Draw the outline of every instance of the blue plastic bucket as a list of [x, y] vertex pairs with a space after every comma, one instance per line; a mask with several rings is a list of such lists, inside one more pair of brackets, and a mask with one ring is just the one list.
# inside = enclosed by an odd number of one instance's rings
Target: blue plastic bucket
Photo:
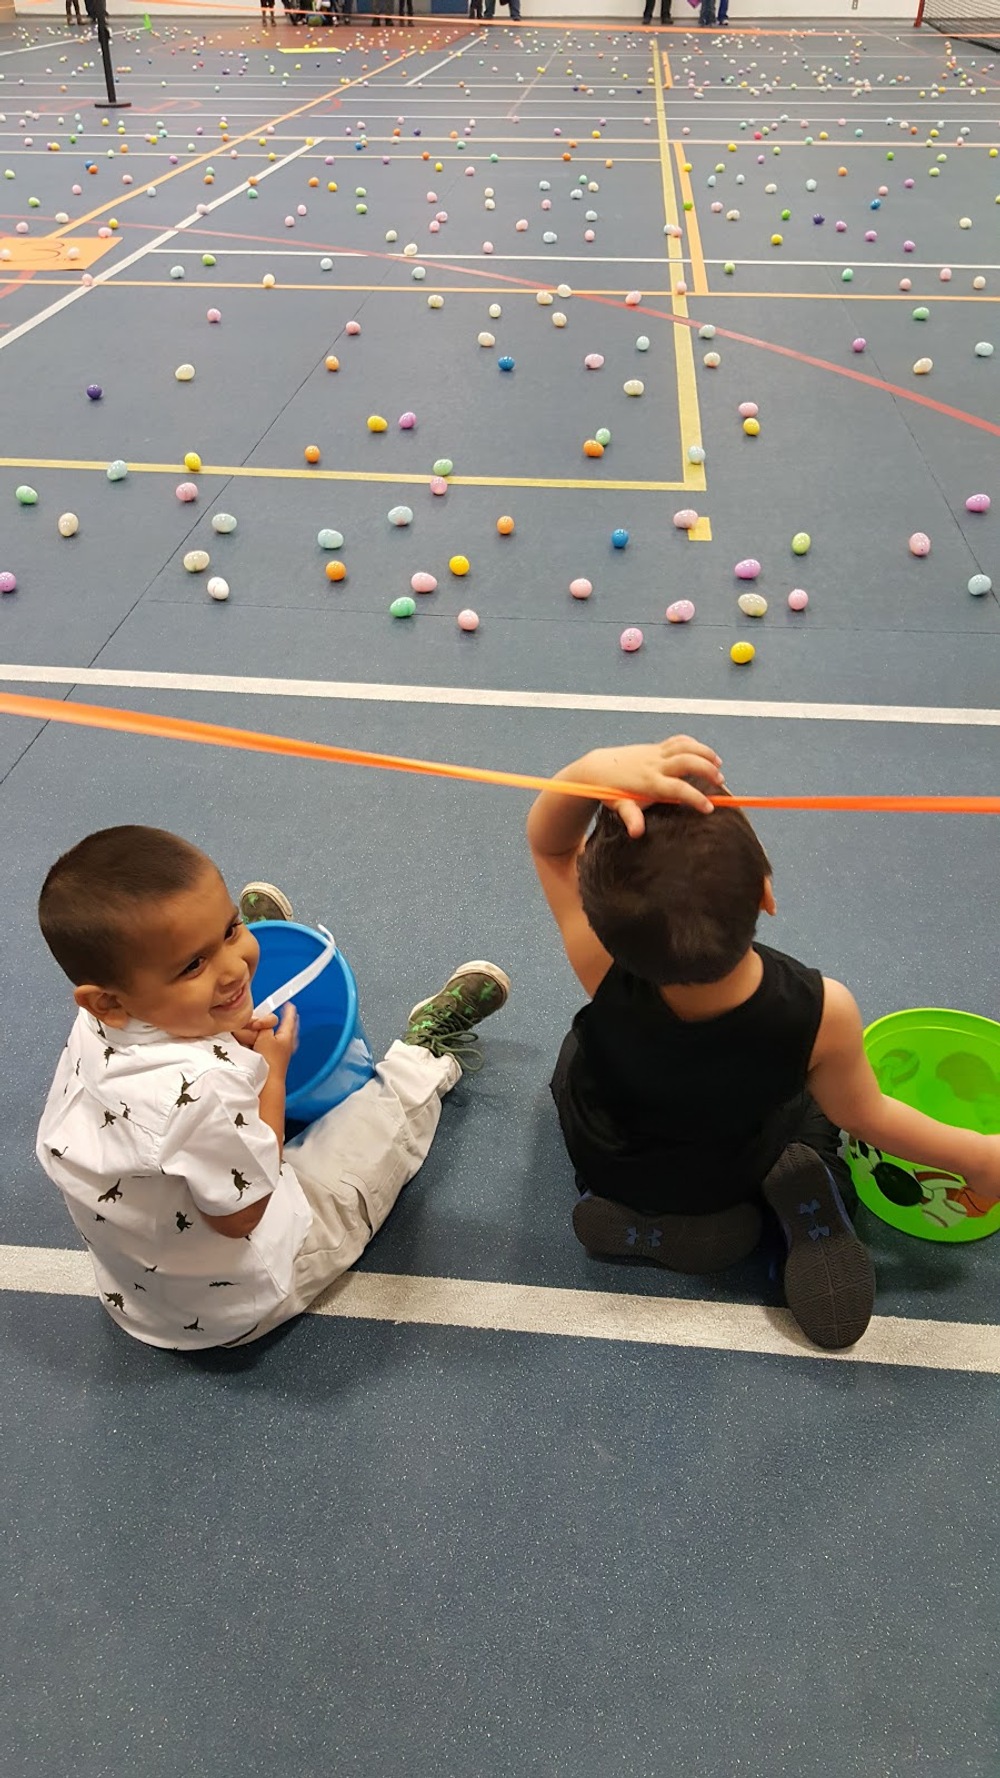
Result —
[[[316, 980], [294, 997], [299, 1019], [299, 1043], [287, 1074], [286, 1115], [295, 1123], [312, 1123], [374, 1077], [374, 1058], [358, 1013], [357, 985], [349, 964], [339, 948]], [[309, 964], [327, 947], [323, 935], [311, 928], [292, 921], [262, 921], [249, 926], [260, 946], [260, 957], [253, 983], [254, 1003], [258, 1005]]]

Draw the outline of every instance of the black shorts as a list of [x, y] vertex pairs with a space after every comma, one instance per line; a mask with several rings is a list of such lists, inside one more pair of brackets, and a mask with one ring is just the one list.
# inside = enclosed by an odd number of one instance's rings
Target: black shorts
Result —
[[723, 1152], [710, 1145], [671, 1144], [667, 1131], [662, 1146], [635, 1145], [582, 1082], [578, 1040], [572, 1032], [564, 1040], [550, 1086], [579, 1189], [623, 1203], [641, 1214], [697, 1215], [723, 1210], [742, 1202], [761, 1202], [761, 1183], [782, 1152], [793, 1141], [812, 1147], [831, 1169], [851, 1214], [856, 1201], [847, 1166], [840, 1157], [841, 1132], [826, 1118], [807, 1091], [774, 1110], [744, 1148]]

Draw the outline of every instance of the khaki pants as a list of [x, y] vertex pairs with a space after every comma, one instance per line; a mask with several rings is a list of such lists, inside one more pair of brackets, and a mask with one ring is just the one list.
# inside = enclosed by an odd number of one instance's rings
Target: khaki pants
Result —
[[286, 1145], [285, 1156], [299, 1179], [313, 1214], [313, 1224], [296, 1258], [290, 1295], [239, 1344], [258, 1338], [306, 1309], [325, 1289], [353, 1265], [387, 1217], [404, 1185], [416, 1174], [429, 1151], [440, 1117], [441, 1101], [462, 1075], [453, 1057], [435, 1058], [427, 1049], [395, 1041], [376, 1071], [376, 1077], [309, 1127], [302, 1135]]

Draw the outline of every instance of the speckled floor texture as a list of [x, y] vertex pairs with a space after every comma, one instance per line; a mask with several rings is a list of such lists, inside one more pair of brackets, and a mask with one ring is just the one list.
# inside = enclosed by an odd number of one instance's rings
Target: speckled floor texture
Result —
[[[526, 857], [523, 794], [0, 718], [0, 984], [8, 1033], [0, 1085], [0, 1427], [7, 1548], [0, 1585], [0, 1764], [5, 1778], [428, 1778], [996, 1778], [997, 1562], [990, 1485], [996, 1450], [997, 1245], [909, 1241], [863, 1211], [892, 1361], [830, 1362], [787, 1341], [767, 1253], [710, 1282], [587, 1259], [569, 1225], [574, 1189], [545, 1084], [579, 998]], [[0, 602], [0, 688], [523, 772], [549, 772], [593, 745], [689, 730], [720, 748], [731, 784], [762, 793], [998, 791], [998, 601], [966, 591], [974, 573], [1000, 578], [995, 516], [965, 509], [997, 481], [997, 329], [1000, 57], [928, 31], [863, 19], [701, 31], [688, 29], [418, 18], [412, 27], [296, 30], [202, 13], [114, 33], [113, 63], [129, 112], [102, 111], [96, 46], [58, 20], [0, 18], [0, 267], [0, 564], [18, 583]], [[87, 1295], [18, 1284], [30, 1254], [75, 1252], [74, 1229], [33, 1159], [34, 1125], [69, 1020], [68, 997], [35, 929], [34, 900], [51, 860], [87, 830], [128, 819], [174, 828], [210, 850], [234, 885], [260, 874], [284, 885], [304, 919], [329, 922], [357, 972], [368, 1034], [384, 1047], [412, 1003], [466, 956], [494, 956], [514, 977], [512, 1004], [486, 1031], [487, 1067], [448, 1103], [433, 1153], [360, 1266], [400, 1287], [440, 1278], [564, 1292], [595, 1337], [350, 1315], [310, 1316], [241, 1354], [165, 1355], [126, 1340]], [[996, 822], [981, 817], [767, 814], [756, 822], [775, 865], [779, 914], [763, 936], [851, 985], [867, 1018], [917, 1004], [995, 1014]], [[772, 1350], [600, 1338], [594, 1303], [624, 1292], [704, 1321], [706, 1301], [765, 1318]], [[767, 617], [741, 614], [734, 562], [758, 557]], [[181, 558], [200, 545], [232, 593], [215, 604]], [[439, 580], [408, 621], [388, 613], [418, 570]], [[319, 528], [341, 529], [346, 580], [330, 583]], [[684, 596], [697, 607], [690, 625], [666, 624], [666, 605]], [[442, 457], [455, 464], [444, 496], [427, 485]], [[743, 401], [759, 404], [760, 436], [743, 435]], [[600, 459], [581, 448], [603, 426], [612, 440]], [[626, 656], [618, 635], [635, 624], [645, 646]], [[702, 519], [691, 538], [672, 519], [688, 506]]]

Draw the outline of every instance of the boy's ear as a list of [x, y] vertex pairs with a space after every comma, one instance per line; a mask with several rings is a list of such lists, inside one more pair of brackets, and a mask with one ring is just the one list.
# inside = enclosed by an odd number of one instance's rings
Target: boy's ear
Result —
[[762, 911], [770, 916], [774, 916], [778, 910], [773, 890], [772, 878], [769, 876], [765, 878], [760, 906]]
[[112, 991], [104, 989], [92, 984], [83, 984], [74, 988], [74, 999], [77, 1006], [88, 1012], [103, 1024], [116, 1028], [123, 1028], [129, 1021], [129, 1015], [118, 998]]

